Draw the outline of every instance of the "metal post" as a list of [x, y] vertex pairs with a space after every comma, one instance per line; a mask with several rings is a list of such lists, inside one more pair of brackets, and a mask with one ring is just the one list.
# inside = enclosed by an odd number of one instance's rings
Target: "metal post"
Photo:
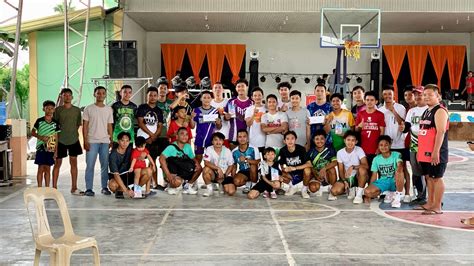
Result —
[[64, 10], [64, 59], [64, 68], [65, 74], [63, 84], [63, 88], [69, 88], [69, 66], [68, 68], [69, 62], [69, 58], [68, 60], [69, 54], [69, 48], [68, 50], [69, 44], [69, 29], [68, 31], [69, 26], [68, 13], [69, 12], [67, 0], [63, 0]]

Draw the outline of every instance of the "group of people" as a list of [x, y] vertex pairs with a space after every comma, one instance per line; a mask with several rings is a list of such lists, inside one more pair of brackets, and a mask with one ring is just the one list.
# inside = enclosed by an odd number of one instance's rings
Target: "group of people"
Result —
[[[232, 197], [240, 186], [251, 200], [260, 196], [272, 198], [299, 193], [306, 199], [313, 193], [321, 195], [323, 186], [328, 186], [328, 200], [337, 200], [338, 196], [347, 195], [356, 205], [384, 195], [384, 201], [397, 209], [403, 202], [413, 204], [425, 214], [440, 214], [444, 187], [442, 178], [448, 161], [447, 129], [449, 124], [447, 110], [440, 105], [440, 91], [436, 85], [408, 86], [404, 92], [405, 104], [396, 103], [393, 86], [384, 86], [382, 92], [383, 104], [378, 105], [378, 95], [357, 85], [352, 91], [353, 107], [349, 111], [343, 102], [344, 96], [338, 93], [329, 93], [324, 83], [316, 84], [314, 91], [316, 100], [305, 107], [302, 103], [302, 93], [293, 89], [289, 82], [280, 82], [277, 87], [278, 93], [265, 95], [261, 88], [255, 87], [248, 94], [248, 82], [244, 79], [238, 80], [235, 85], [237, 96], [230, 99], [224, 98], [222, 83], [216, 82], [210, 91], [202, 91], [199, 96], [200, 106], [192, 107], [189, 101], [189, 93], [184, 83], [174, 86], [175, 100], [168, 99], [168, 82], [163, 78], [146, 90], [146, 102], [138, 106], [131, 101], [132, 87], [125, 84], [120, 91], [120, 99], [111, 106], [105, 104], [106, 88], [99, 86], [94, 89], [95, 102], [85, 108], [82, 116], [80, 108], [72, 105], [73, 94], [70, 89], [62, 89], [61, 96], [64, 104], [55, 108], [54, 102], [45, 101], [43, 105], [45, 115], [37, 120], [31, 134], [38, 138], [36, 161], [38, 165], [38, 185], [49, 185], [50, 166], [53, 165], [53, 187], [57, 187], [59, 171], [64, 157], [69, 156], [72, 180], [71, 194], [93, 196], [94, 167], [98, 156], [101, 167], [101, 193], [107, 195], [115, 193], [116, 197], [144, 197], [155, 193], [158, 188], [157, 172], [161, 170], [167, 183], [166, 192], [172, 195], [180, 191], [184, 194], [198, 194], [197, 178], [203, 177], [202, 196], [209, 197], [217, 190]], [[82, 154], [78, 131], [81, 126], [86, 157], [85, 192], [77, 188], [77, 156]], [[409, 191], [411, 179], [416, 189], [416, 199], [411, 199]], [[411, 178], [407, 166], [409, 162], [412, 170]]]

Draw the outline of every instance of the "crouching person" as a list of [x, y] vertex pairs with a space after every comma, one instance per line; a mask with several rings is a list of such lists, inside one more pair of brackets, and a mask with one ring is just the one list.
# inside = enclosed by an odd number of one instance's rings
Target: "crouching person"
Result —
[[380, 153], [373, 160], [371, 168], [372, 173], [370, 185], [364, 190], [364, 194], [369, 200], [378, 196], [385, 191], [389, 191], [384, 200], [385, 203], [391, 203], [391, 207], [396, 208], [400, 208], [403, 195], [404, 182], [403, 163], [402, 158], [400, 153], [392, 151], [390, 151], [392, 141], [390, 137], [386, 135], [381, 135], [378, 140], [378, 149]]
[[210, 197], [213, 193], [213, 189], [212, 182], [222, 184], [224, 192], [230, 196], [234, 195], [236, 191], [232, 175], [233, 166], [234, 162], [232, 152], [226, 147], [224, 145], [225, 136], [221, 132], [217, 132], [212, 135], [212, 146], [207, 147], [204, 152], [204, 162], [205, 166], [203, 170], [203, 177], [206, 187], [206, 189], [203, 194], [204, 197]]
[[248, 199], [255, 199], [262, 193], [265, 198], [270, 196], [273, 200], [277, 198], [276, 190], [280, 189], [281, 185], [282, 177], [281, 178], [282, 173], [278, 166], [277, 162], [275, 162], [276, 153], [272, 146], [264, 149], [264, 158], [266, 159], [259, 164], [259, 174], [260, 178], [257, 184], [254, 186], [252, 188], [248, 194]]
[[180, 127], [177, 132], [177, 140], [168, 146], [161, 154], [159, 160], [169, 186], [167, 192], [171, 195], [175, 195], [182, 186], [184, 187], [183, 194], [189, 194], [194, 195], [198, 193], [194, 186], [194, 183], [202, 172], [202, 168], [195, 158], [192, 147], [188, 142], [189, 138], [188, 132], [186, 127]]
[[[124, 193], [129, 197], [134, 197], [134, 191], [129, 189], [129, 186], [134, 184], [134, 173], [129, 171], [131, 163], [132, 145], [130, 145], [130, 134], [127, 132], [122, 132], [117, 135], [118, 146], [112, 150], [109, 156], [109, 175], [108, 186], [111, 191], [115, 193], [115, 198], [124, 198]], [[152, 169], [148, 167], [142, 169], [138, 179], [138, 185], [142, 186], [150, 182], [150, 178], [152, 175]], [[146, 195], [150, 193], [150, 191], [146, 191]]]

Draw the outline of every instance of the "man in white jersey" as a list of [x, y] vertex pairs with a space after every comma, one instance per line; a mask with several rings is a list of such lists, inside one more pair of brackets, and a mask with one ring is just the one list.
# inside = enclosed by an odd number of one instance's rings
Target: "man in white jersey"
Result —
[[225, 137], [224, 145], [228, 148], [230, 147], [230, 143], [228, 138], [229, 136], [229, 127], [230, 129], [229, 121], [224, 120], [224, 110], [228, 102], [228, 99], [222, 97], [224, 96], [223, 90], [224, 90], [221, 82], [216, 82], [213, 86], [212, 90], [214, 98], [211, 102], [211, 106], [217, 109], [222, 122], [222, 127], [218, 130], [215, 131], [218, 132], [222, 133]]

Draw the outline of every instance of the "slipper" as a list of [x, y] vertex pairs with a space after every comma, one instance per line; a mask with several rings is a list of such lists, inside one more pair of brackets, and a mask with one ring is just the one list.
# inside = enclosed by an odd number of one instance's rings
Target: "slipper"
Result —
[[472, 218], [465, 218], [461, 219], [461, 223], [466, 224], [464, 225], [474, 226], [474, 217], [470, 217]]
[[442, 211], [438, 212], [433, 210], [426, 210], [420, 214], [425, 215], [434, 215], [443, 214], [443, 213]]
[[85, 192], [78, 189], [74, 190], [76, 191], [71, 192], [72, 195], [79, 196], [84, 196]]
[[425, 210], [429, 210], [427, 209], [422, 205], [417, 205], [419, 206], [416, 206], [412, 209], [415, 210], [420, 210], [424, 211]]

